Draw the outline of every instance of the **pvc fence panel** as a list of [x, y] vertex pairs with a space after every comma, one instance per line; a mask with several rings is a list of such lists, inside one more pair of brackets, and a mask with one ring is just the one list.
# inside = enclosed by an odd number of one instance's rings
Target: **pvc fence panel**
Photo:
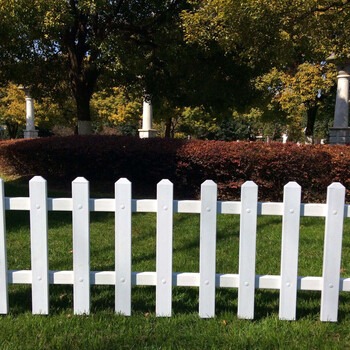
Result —
[[90, 235], [90, 231], [89, 226], [90, 222], [89, 211], [89, 183], [85, 178], [79, 177], [73, 181], [72, 186], [73, 210], [73, 265], [74, 275], [73, 300], [74, 314], [89, 314], [90, 310], [90, 251], [89, 247]]
[[249, 181], [242, 184], [241, 195], [241, 206], [240, 229], [239, 254], [239, 278], [238, 301], [238, 317], [246, 319], [254, 319], [254, 313], [255, 281], [256, 240], [257, 222], [257, 205], [258, 187], [253, 181]]
[[284, 188], [284, 212], [282, 224], [282, 242], [281, 265], [280, 301], [279, 308], [279, 318], [287, 320], [296, 320], [296, 314], [297, 283], [298, 277], [298, 259], [300, 215], [301, 187], [295, 182], [289, 182]]
[[327, 321], [336, 322], [338, 314], [339, 289], [341, 260], [342, 238], [343, 229], [344, 211], [345, 187], [338, 183], [334, 183], [328, 187], [327, 194], [327, 213], [325, 227], [324, 255], [323, 260], [323, 282], [321, 298], [321, 321]]
[[216, 267], [216, 233], [217, 211], [217, 186], [212, 180], [206, 180], [201, 186], [201, 203], [200, 226], [200, 275], [199, 298], [199, 316], [203, 318], [210, 318], [215, 316], [215, 289]]
[[31, 258], [32, 280], [32, 314], [49, 314], [49, 292], [48, 269], [48, 228], [47, 205], [47, 186], [46, 181], [41, 177], [37, 176], [29, 181], [30, 205], [30, 222], [31, 244]]
[[0, 179], [0, 314], [7, 314], [9, 309], [8, 296], [8, 284], [7, 261], [7, 255], [6, 236], [6, 232], [5, 209], [5, 202], [4, 183], [3, 179]]
[[131, 260], [132, 256], [131, 252], [132, 232], [132, 204], [131, 200], [132, 188], [130, 181], [126, 179], [121, 179], [115, 183], [115, 311], [130, 317], [131, 313]]
[[[340, 278], [340, 267], [344, 218], [350, 218], [350, 206], [345, 203], [345, 188], [337, 182], [328, 187], [326, 204], [300, 203], [301, 189], [297, 183], [290, 183], [285, 186], [283, 203], [261, 203], [257, 202], [258, 186], [249, 180], [242, 186], [241, 201], [217, 202], [217, 186], [212, 180], [205, 181], [201, 187], [201, 200], [173, 200], [173, 183], [164, 179], [157, 185], [157, 199], [132, 199], [131, 183], [126, 179], [121, 179], [115, 183], [115, 198], [89, 199], [89, 182], [83, 178], [77, 178], [72, 184], [72, 198], [47, 198], [46, 180], [36, 176], [29, 183], [30, 197], [9, 198], [4, 196], [4, 183], [0, 178], [0, 314], [9, 313], [8, 284], [32, 284], [32, 314], [49, 314], [49, 284], [60, 284], [73, 285], [74, 314], [88, 314], [90, 310], [90, 285], [115, 285], [115, 312], [125, 315], [131, 315], [131, 285], [156, 286], [156, 316], [168, 317], [172, 315], [172, 286], [199, 287], [199, 316], [205, 318], [215, 317], [215, 288], [238, 288], [238, 318], [254, 319], [254, 307], [255, 289], [280, 290], [279, 318], [286, 320], [296, 320], [297, 290], [321, 291], [321, 321], [337, 321], [339, 291], [350, 292], [350, 278]], [[200, 262], [199, 272], [173, 272], [172, 264], [173, 250], [173, 213], [200, 214]], [[323, 277], [298, 276], [298, 261], [300, 216], [326, 217], [323, 268]], [[257, 215], [282, 215], [281, 275], [255, 275]], [[131, 272], [132, 216], [133, 212], [157, 212], [156, 272]], [[90, 211], [115, 212], [115, 271], [90, 271]], [[73, 226], [73, 271], [49, 271], [48, 260], [48, 210], [57, 211], [71, 211]], [[6, 227], [5, 210], [25, 210], [30, 212], [31, 256], [31, 270], [7, 270]], [[217, 214], [240, 214], [239, 274], [216, 274], [216, 236]]]
[[156, 254], [156, 270], [157, 274], [156, 295], [156, 315], [159, 317], [170, 317], [172, 312], [172, 267], [173, 245], [173, 184], [168, 180], [163, 180], [157, 184], [157, 231]]

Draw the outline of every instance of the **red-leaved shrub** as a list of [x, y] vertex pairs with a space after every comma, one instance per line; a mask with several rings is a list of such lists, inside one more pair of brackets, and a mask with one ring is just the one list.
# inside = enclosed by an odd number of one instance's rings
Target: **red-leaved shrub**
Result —
[[347, 202], [350, 198], [350, 146], [319, 146], [273, 143], [267, 144], [263, 143], [206, 141], [191, 140], [143, 139], [113, 136], [70, 136], [8, 141], [0, 141], [0, 168], [3, 173], [25, 175], [40, 175], [51, 181], [71, 182], [76, 176], [83, 176], [92, 181], [115, 181], [121, 177], [127, 177], [138, 188], [154, 188], [161, 179], [166, 178], [173, 182], [175, 187], [175, 196], [187, 198], [199, 195], [201, 183], [210, 178], [218, 184], [218, 191], [220, 199], [238, 199], [240, 195], [240, 187], [245, 181], [252, 180], [259, 186], [259, 199], [264, 200], [282, 200], [283, 188], [289, 181], [297, 181], [302, 187], [303, 201], [325, 201], [327, 186], [336, 181], [341, 182], [347, 189]]

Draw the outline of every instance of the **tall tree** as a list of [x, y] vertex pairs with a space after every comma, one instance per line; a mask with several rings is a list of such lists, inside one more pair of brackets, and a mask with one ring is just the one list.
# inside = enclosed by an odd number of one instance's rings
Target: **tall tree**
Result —
[[329, 104], [329, 99], [330, 93], [333, 93], [332, 88], [334, 84], [336, 74], [334, 65], [318, 64], [311, 64], [307, 62], [298, 66], [294, 69], [290, 69], [285, 71], [274, 68], [271, 71], [257, 79], [256, 84], [257, 89], [262, 93], [260, 101], [263, 102], [261, 106], [263, 119], [270, 120], [274, 122], [279, 121], [285, 124], [290, 140], [297, 140], [301, 137], [302, 123], [305, 123], [304, 128], [304, 134], [309, 137], [313, 136], [317, 112], [320, 113], [326, 109], [326, 104]]
[[[179, 13], [184, 7], [185, 1], [175, 0], [154, 0], [150, 1], [142, 0], [132, 1], [114, 0], [0, 0], [0, 17], [6, 18], [6, 33], [1, 31], [0, 45], [3, 52], [0, 57], [3, 63], [1, 71], [13, 72], [16, 67], [26, 67], [21, 71], [32, 69], [40, 72], [36, 79], [30, 74], [32, 83], [43, 82], [43, 67], [47, 67], [47, 74], [51, 73], [56, 70], [56, 77], [64, 78], [66, 71], [76, 103], [79, 134], [91, 133], [90, 101], [100, 75], [104, 73], [122, 79], [129, 78], [135, 79], [135, 72], [130, 54], [131, 47], [146, 48], [147, 52], [157, 48], [157, 35], [165, 28], [170, 27]], [[14, 80], [24, 84], [23, 76], [7, 74]], [[136, 61], [141, 62], [141, 51]]]
[[[307, 116], [306, 129], [307, 134], [312, 134], [316, 116], [320, 111], [326, 90], [330, 89], [334, 82], [331, 78], [330, 70], [322, 62], [332, 53], [340, 57], [349, 55], [350, 49], [350, 0], [302, 0], [298, 1], [260, 0], [247, 0], [243, 2], [235, 0], [194, 0], [194, 9], [183, 12], [183, 17], [187, 41], [199, 43], [202, 47], [208, 47], [213, 41], [217, 43], [228, 52], [236, 52], [236, 57], [253, 68], [257, 77], [262, 76], [265, 80], [271, 77], [270, 85], [265, 85], [265, 94], [259, 96], [265, 99], [270, 96], [270, 102], [265, 105], [267, 114], [278, 111], [281, 117], [287, 116], [290, 122], [293, 115], [295, 120], [300, 120], [303, 111]], [[276, 85], [274, 80], [278, 75], [280, 79]], [[326, 76], [324, 70], [329, 70]], [[322, 95], [318, 92], [322, 89]]]

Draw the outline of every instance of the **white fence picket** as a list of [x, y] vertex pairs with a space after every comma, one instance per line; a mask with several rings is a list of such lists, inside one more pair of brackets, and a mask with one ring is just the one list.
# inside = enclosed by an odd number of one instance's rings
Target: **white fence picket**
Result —
[[156, 270], [157, 274], [156, 295], [156, 315], [159, 317], [170, 317], [172, 312], [172, 263], [173, 241], [173, 184], [168, 180], [161, 180], [157, 186], [157, 232], [156, 255]]
[[257, 220], [257, 205], [258, 187], [253, 181], [248, 181], [243, 184], [241, 190], [241, 206], [240, 229], [239, 258], [239, 278], [238, 301], [238, 317], [246, 319], [254, 319], [254, 313], [255, 281], [256, 242]]
[[130, 181], [124, 178], [122, 178], [115, 183], [115, 311], [126, 316], [131, 316], [131, 281], [132, 277], [131, 268], [131, 260], [132, 254], [131, 250], [132, 230], [132, 186]]
[[282, 241], [281, 264], [281, 282], [280, 291], [279, 314], [279, 319], [290, 320], [296, 320], [296, 303], [297, 291], [298, 269], [298, 257], [299, 239], [300, 217], [301, 187], [295, 182], [289, 182], [284, 188], [284, 210], [282, 226]]
[[200, 275], [199, 298], [199, 316], [202, 318], [210, 318], [215, 316], [215, 294], [216, 258], [216, 235], [217, 213], [217, 186], [212, 180], [206, 180], [201, 186], [201, 199], [200, 234]]
[[89, 314], [90, 310], [90, 251], [89, 247], [90, 235], [90, 231], [89, 227], [90, 223], [89, 198], [89, 183], [85, 178], [79, 177], [72, 182], [73, 215], [73, 267], [74, 275], [73, 298], [74, 314]]
[[30, 221], [31, 243], [31, 259], [32, 281], [32, 314], [49, 314], [49, 292], [48, 269], [48, 236], [47, 185], [46, 180], [39, 176], [37, 176], [29, 181], [30, 207]]
[[320, 315], [321, 321], [327, 321], [336, 322], [338, 314], [339, 291], [340, 277], [342, 239], [344, 215], [345, 187], [339, 183], [334, 183], [328, 187], [327, 194], [327, 210], [325, 228], [324, 255], [323, 260], [323, 282], [321, 298], [321, 311]]
[[0, 314], [7, 314], [9, 309], [8, 296], [8, 287], [7, 256], [6, 233], [5, 206], [4, 181], [0, 178]]

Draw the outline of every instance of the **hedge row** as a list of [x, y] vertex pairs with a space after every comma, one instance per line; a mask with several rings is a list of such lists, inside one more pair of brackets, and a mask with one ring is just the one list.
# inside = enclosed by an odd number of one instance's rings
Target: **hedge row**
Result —
[[83, 176], [92, 181], [114, 181], [121, 177], [126, 177], [133, 182], [134, 188], [141, 190], [154, 188], [161, 179], [168, 178], [175, 184], [175, 197], [189, 197], [198, 196], [201, 183], [207, 179], [213, 179], [218, 185], [219, 197], [223, 199], [238, 199], [240, 195], [240, 187], [246, 181], [251, 180], [259, 185], [259, 199], [264, 200], [282, 200], [283, 186], [290, 181], [297, 181], [302, 187], [303, 201], [325, 201], [327, 186], [335, 181], [341, 182], [347, 189], [347, 202], [350, 198], [350, 146], [318, 146], [274, 143], [267, 144], [263, 143], [207, 141], [194, 141], [154, 139], [142, 139], [112, 136], [70, 136], [0, 142], [0, 169], [3, 174], [40, 175], [51, 181], [69, 182], [78, 176]]

